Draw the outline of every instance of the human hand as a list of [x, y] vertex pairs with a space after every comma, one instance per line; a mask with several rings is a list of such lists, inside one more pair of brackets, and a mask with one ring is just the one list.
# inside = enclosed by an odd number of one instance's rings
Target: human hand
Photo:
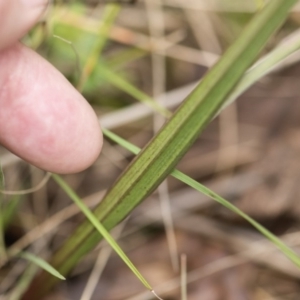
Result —
[[82, 171], [93, 163], [99, 154], [102, 146], [102, 134], [97, 117], [92, 109], [86, 101], [56, 69], [36, 53], [17, 41], [36, 23], [43, 13], [47, 5], [48, 0], [0, 0], [0, 143], [12, 152], [39, 168], [52, 172], [64, 174]]

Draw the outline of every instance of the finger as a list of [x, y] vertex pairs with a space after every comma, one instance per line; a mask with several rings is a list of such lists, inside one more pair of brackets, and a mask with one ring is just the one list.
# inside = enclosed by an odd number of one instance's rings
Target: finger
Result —
[[72, 173], [81, 171], [93, 163], [97, 157], [102, 147], [102, 136], [100, 127], [97, 117], [92, 109], [85, 100], [57, 70], [33, 51], [20, 44], [16, 45], [1, 52], [0, 55], [0, 142], [11, 151], [25, 160], [40, 168], [57, 173]]
[[13, 44], [23, 36], [24, 36], [29, 29], [36, 23], [41, 16], [48, 4], [48, 0], [0, 0], [0, 50], [5, 48]]

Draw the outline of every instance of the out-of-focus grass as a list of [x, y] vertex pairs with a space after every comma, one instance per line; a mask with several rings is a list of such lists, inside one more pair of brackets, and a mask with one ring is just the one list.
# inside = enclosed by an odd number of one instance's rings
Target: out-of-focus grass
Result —
[[65, 277], [63, 276], [56, 270], [44, 260], [31, 253], [27, 252], [23, 252], [19, 254], [20, 257], [27, 260], [37, 266], [43, 269], [47, 272], [56, 277], [62, 280], [65, 280]]

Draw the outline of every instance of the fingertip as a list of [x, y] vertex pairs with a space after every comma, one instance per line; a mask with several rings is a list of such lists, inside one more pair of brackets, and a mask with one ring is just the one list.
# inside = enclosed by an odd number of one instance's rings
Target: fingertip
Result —
[[0, 53], [0, 142], [11, 151], [25, 160], [39, 168], [55, 173], [65, 174], [76, 173], [82, 171], [91, 165], [97, 158], [102, 148], [103, 138], [98, 118], [92, 108], [82, 96], [55, 68], [32, 50], [20, 44], [18, 44]]
[[42, 15], [46, 8], [48, 4], [48, 0], [18, 0], [2, 1], [0, 0], [0, 50], [4, 49], [12, 45], [26, 34], [29, 29], [37, 22]]

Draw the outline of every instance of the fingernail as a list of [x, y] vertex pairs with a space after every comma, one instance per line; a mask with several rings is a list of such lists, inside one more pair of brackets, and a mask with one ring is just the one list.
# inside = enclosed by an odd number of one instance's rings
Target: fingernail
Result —
[[21, 1], [24, 5], [32, 7], [41, 6], [46, 6], [48, 4], [49, 0], [21, 0]]

